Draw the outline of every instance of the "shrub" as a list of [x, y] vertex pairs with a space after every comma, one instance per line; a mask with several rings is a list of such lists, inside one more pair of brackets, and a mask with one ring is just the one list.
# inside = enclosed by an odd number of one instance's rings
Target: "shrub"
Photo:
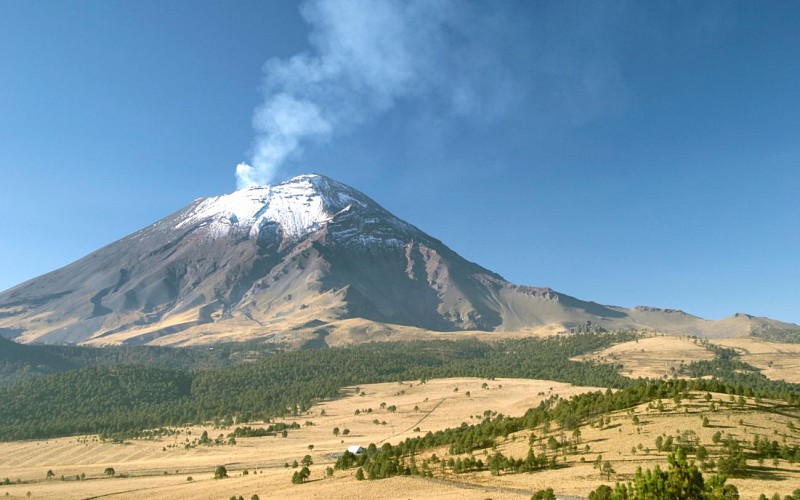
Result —
[[225, 467], [221, 465], [220, 465], [215, 468], [214, 479], [220, 479], [227, 478], [228, 476], [227, 471]]

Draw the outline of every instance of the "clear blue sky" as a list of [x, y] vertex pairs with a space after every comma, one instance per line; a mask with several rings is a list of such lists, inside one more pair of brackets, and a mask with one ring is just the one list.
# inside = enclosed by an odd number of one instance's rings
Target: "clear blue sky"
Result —
[[[263, 1], [0, 1], [0, 290], [59, 267], [179, 209], [195, 198], [236, 190], [236, 163], [261, 164], [259, 179], [279, 180], [313, 170], [357, 187], [396, 214], [447, 243], [459, 253], [519, 284], [547, 286], [568, 294], [606, 304], [672, 307], [715, 320], [738, 311], [800, 323], [800, 2], [417, 2], [364, 6], [315, 1], [300, 9], [295, 2]], [[254, 110], [276, 111], [280, 94], [310, 105], [320, 115], [275, 139], [275, 123]], [[278, 145], [283, 153], [271, 164], [263, 158]]]

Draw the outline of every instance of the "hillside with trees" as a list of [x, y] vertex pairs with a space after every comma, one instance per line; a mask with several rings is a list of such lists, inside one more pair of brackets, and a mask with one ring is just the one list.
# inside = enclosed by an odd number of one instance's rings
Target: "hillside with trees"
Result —
[[[107, 357], [100, 365], [59, 374], [54, 374], [0, 388], [0, 440], [40, 438], [87, 433], [128, 433], [150, 428], [229, 418], [244, 422], [303, 412], [318, 400], [339, 397], [341, 388], [356, 384], [463, 376], [488, 378], [499, 377], [534, 378], [608, 387], [623, 387], [633, 382], [618, 374], [615, 366], [569, 361], [570, 357], [634, 338], [632, 333], [565, 336], [545, 339], [516, 339], [489, 343], [472, 340], [366, 344], [343, 348], [274, 353], [256, 361], [213, 369], [165, 369], [151, 365], [172, 366], [175, 356], [187, 355], [176, 366], [196, 366], [201, 361], [209, 361], [194, 351], [172, 351], [164, 357], [160, 352], [132, 351], [152, 364], [113, 365]], [[96, 352], [90, 348], [86, 353], [69, 348], [71, 359], [89, 359]]]
[[[571, 357], [637, 338], [632, 332], [505, 340], [494, 342], [471, 340], [365, 344], [341, 348], [273, 353], [255, 361], [217, 368], [199, 369], [204, 364], [224, 363], [233, 357], [223, 349], [212, 355], [199, 351], [132, 350], [130, 354], [122, 350], [102, 359], [101, 365], [43, 377], [0, 388], [0, 440], [41, 438], [89, 433], [130, 435], [145, 429], [223, 419], [245, 422], [301, 413], [317, 401], [339, 397], [343, 387], [359, 384], [452, 377], [509, 378], [545, 379], [589, 386], [620, 388], [643, 385], [619, 374], [615, 365], [569, 361]], [[797, 385], [772, 381], [737, 359], [731, 350], [717, 349], [716, 359], [692, 364], [686, 368], [693, 377], [713, 376], [713, 380], [703, 381], [707, 390], [720, 390], [748, 396], [776, 397], [794, 401], [800, 394]], [[93, 359], [94, 349], [69, 348], [69, 360]], [[143, 359], [149, 364], [110, 364], [116, 356], [124, 360]], [[40, 356], [55, 356], [51, 350], [45, 350]]]

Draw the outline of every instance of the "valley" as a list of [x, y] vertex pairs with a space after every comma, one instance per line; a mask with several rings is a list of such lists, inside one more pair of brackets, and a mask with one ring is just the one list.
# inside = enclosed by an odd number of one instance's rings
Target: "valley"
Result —
[[[0, 486], [0, 495], [23, 496], [29, 490], [32, 498], [87, 498], [106, 494], [111, 498], [223, 498], [235, 494], [258, 494], [261, 498], [328, 495], [346, 483], [364, 493], [384, 490], [380, 497], [389, 498], [399, 490], [383, 481], [356, 482], [351, 471], [335, 472], [333, 479], [325, 479], [325, 468], [336, 463], [331, 455], [343, 452], [350, 445], [393, 443], [434, 430], [458, 426], [463, 422], [472, 423], [488, 409], [519, 417], [530, 407], [555, 394], [565, 397], [595, 389], [539, 380], [453, 378], [432, 380], [422, 384], [416, 382], [375, 384], [344, 388], [345, 398], [316, 405], [306, 414], [295, 418], [277, 420], [288, 424], [297, 423], [301, 428], [289, 430], [286, 436], [238, 438], [235, 445], [200, 445], [185, 450], [186, 439], [193, 441], [205, 432], [212, 437], [229, 434], [236, 426], [221, 428], [194, 426], [180, 428], [177, 435], [150, 440], [136, 439], [119, 444], [100, 441], [97, 436], [62, 438], [52, 440], [0, 443], [0, 476], [23, 480], [21, 485]], [[313, 459], [311, 481], [300, 489], [289, 481], [294, 469], [283, 467], [286, 462], [300, 461], [308, 453]], [[212, 480], [216, 465], [225, 465], [231, 478], [224, 480]], [[422, 498], [432, 485], [430, 481], [418, 481], [416, 497]], [[128, 477], [108, 478], [102, 472], [109, 467]], [[439, 485], [438, 490], [458, 493], [462, 488]], [[333, 428], [348, 429], [347, 436], [334, 436]], [[409, 478], [393, 478], [388, 483], [404, 483]], [[54, 470], [55, 479], [46, 480], [47, 470]], [[75, 481], [74, 476], [86, 473], [86, 480]], [[266, 425], [246, 424], [258, 428]]]
[[[479, 340], [388, 342], [318, 350], [265, 353], [263, 359], [243, 357], [234, 345], [218, 348], [240, 362], [188, 376], [220, 380], [210, 386], [226, 392], [231, 410], [218, 410], [217, 418], [192, 417], [179, 426], [155, 419], [150, 432], [121, 420], [100, 434], [70, 434], [69, 427], [48, 425], [34, 418], [14, 432], [45, 432], [51, 437], [34, 439], [9, 439], [12, 421], [3, 417], [6, 442], [0, 443], [0, 483], [0, 495], [17, 498], [93, 498], [252, 498], [330, 498], [345, 489], [356, 498], [526, 498], [551, 486], [561, 498], [585, 498], [600, 485], [634, 480], [636, 468], [668, 467], [667, 457], [680, 448], [710, 479], [734, 451], [741, 450], [727, 480], [743, 498], [757, 498], [761, 493], [789, 495], [800, 487], [800, 414], [795, 386], [764, 377], [756, 370], [719, 372], [719, 381], [687, 377], [694, 371], [746, 365], [730, 352], [700, 339], [626, 333], [498, 339], [488, 343]], [[300, 403], [265, 419], [241, 417], [248, 403], [233, 390], [246, 380], [270, 394], [271, 366], [279, 367], [289, 395]], [[345, 449], [352, 445], [368, 448], [364, 470], [398, 450], [401, 468], [413, 463], [416, 471], [358, 480], [359, 466], [338, 464]], [[4, 401], [20, 389], [33, 399], [21, 407], [45, 411], [35, 388], [73, 379], [70, 371], [7, 386]], [[126, 412], [134, 418], [142, 407], [130, 394], [141, 390], [129, 382], [109, 387], [102, 397], [131, 403]], [[63, 409], [46, 417], [52, 421], [73, 414], [72, 426], [106, 425], [66, 404]], [[312, 391], [306, 396], [289, 382], [307, 368], [329, 366], [301, 384]], [[186, 395], [159, 390], [166, 406], [190, 408]], [[393, 379], [378, 383], [346, 384], [348, 371], [365, 380], [381, 377]], [[333, 380], [334, 396], [314, 396], [318, 383]], [[308, 455], [308, 478], [295, 485], [291, 479]], [[228, 478], [214, 479], [215, 469], [224, 465]], [[93, 394], [92, 379], [77, 383]], [[196, 361], [202, 352], [177, 350], [192, 358]], [[764, 349], [782, 350], [787, 347], [766, 342]], [[66, 399], [82, 407], [78, 392]], [[124, 364], [110, 372], [124, 378]], [[152, 376], [148, 369], [134, 373], [137, 378]], [[525, 456], [537, 457], [529, 471]], [[193, 397], [217, 405], [195, 391]], [[24, 404], [26, 394], [17, 394], [17, 404]], [[463, 450], [452, 446], [474, 442]], [[116, 415], [113, 407], [101, 415]], [[261, 384], [251, 377], [262, 374]]]
[[[400, 476], [377, 480], [356, 480], [354, 469], [335, 470], [330, 478], [325, 472], [348, 445], [393, 444], [433, 431], [481, 422], [488, 410], [517, 418], [551, 396], [569, 397], [599, 389], [540, 380], [451, 378], [416, 382], [372, 384], [345, 388], [342, 398], [317, 404], [298, 417], [276, 419], [292, 427], [285, 436], [239, 437], [234, 444], [197, 444], [202, 434], [228, 436], [238, 425], [179, 427], [173, 435], [111, 443], [90, 435], [0, 444], [0, 480], [8, 476], [12, 484], [0, 486], [0, 495], [20, 498], [88, 498], [187, 498], [210, 499], [257, 495], [261, 498], [331, 498], [346, 490], [355, 498], [528, 498], [537, 490], [553, 487], [561, 497], [585, 497], [598, 486], [631, 479], [637, 467], [666, 466], [666, 445], [659, 451], [658, 441], [684, 446], [695, 459], [701, 445], [708, 453], [703, 463], [717, 461], [724, 455], [724, 439], [731, 437], [748, 444], [760, 439], [797, 450], [800, 445], [800, 412], [782, 401], [747, 398], [740, 400], [726, 394], [691, 391], [680, 399], [663, 399], [596, 416], [565, 432], [555, 423], [498, 437], [493, 447], [466, 454], [451, 454], [446, 446], [427, 449], [416, 456], [419, 464], [437, 454], [444, 465], [432, 467], [432, 477]], [[800, 465], [793, 455], [789, 458], [747, 459], [748, 477], [729, 479], [743, 498], [756, 498], [761, 492], [788, 494], [800, 487]], [[556, 457], [559, 467], [528, 473], [455, 472], [445, 461], [470, 457], [485, 460], [496, 451], [506, 456], [525, 457], [532, 433], [535, 453]], [[311, 459], [310, 476], [304, 484], [291, 484], [292, 464], [308, 455]], [[615, 471], [607, 476], [593, 464], [600, 455]], [[576, 445], [574, 449], [552, 449], [552, 439]], [[215, 468], [224, 465], [229, 478], [214, 479]], [[248, 423], [255, 430], [268, 424]], [[106, 469], [113, 468], [115, 477], [108, 477]]]

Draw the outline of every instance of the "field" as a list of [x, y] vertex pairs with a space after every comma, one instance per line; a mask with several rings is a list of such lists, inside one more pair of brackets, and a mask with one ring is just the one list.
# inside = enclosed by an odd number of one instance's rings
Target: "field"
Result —
[[[0, 480], [8, 476], [13, 484], [18, 479], [23, 483], [0, 486], [0, 494], [23, 499], [29, 491], [32, 498], [227, 498], [235, 494], [249, 498], [255, 493], [261, 498], [286, 498], [301, 495], [305, 498], [329, 498], [346, 487], [355, 498], [428, 498], [432, 495], [442, 498], [520, 498], [518, 493], [500, 491], [493, 487], [460, 486], [434, 480], [404, 477], [378, 481], [355, 481], [352, 471], [337, 471], [333, 478], [325, 479], [324, 469], [336, 462], [332, 456], [353, 444], [365, 446], [370, 443], [395, 442], [433, 430], [476, 422], [486, 409], [516, 416], [553, 394], [565, 397], [592, 389], [554, 382], [530, 380], [458, 378], [417, 382], [374, 384], [348, 389], [348, 397], [315, 405], [308, 415], [282, 420], [287, 423], [297, 422], [300, 428], [288, 431], [287, 437], [238, 438], [235, 445], [184, 447], [206, 431], [211, 438], [230, 433], [234, 428], [195, 427], [180, 429], [180, 434], [148, 440], [130, 440], [123, 444], [103, 443], [95, 436], [63, 438], [53, 440], [0, 443]], [[308, 453], [313, 459], [310, 481], [303, 485], [291, 485], [292, 470], [283, 464], [301, 460]], [[212, 479], [216, 465], [225, 465], [230, 477], [222, 481]], [[347, 437], [333, 435], [334, 426], [351, 431]], [[103, 471], [113, 468], [118, 477], [106, 477]], [[523, 487], [523, 497], [529, 497], [528, 488]], [[55, 476], [48, 480], [46, 476], [51, 469]], [[75, 479], [84, 473], [84, 480]]]
[[[670, 400], [662, 400], [662, 408], [643, 404], [630, 411], [611, 413], [609, 422], [601, 426], [582, 425], [577, 454], [568, 453], [563, 457], [566, 467], [527, 474], [506, 474], [494, 477], [486, 473], [451, 475], [452, 479], [503, 488], [533, 490], [552, 487], [560, 494], [583, 497], [602, 483], [613, 487], [615, 482], [630, 480], [638, 467], [652, 468], [658, 465], [665, 469], [667, 452], [657, 452], [655, 438], [671, 436], [677, 441], [679, 435], [697, 437], [697, 443], [707, 448], [711, 458], [717, 458], [722, 447], [714, 442], [714, 434], [719, 431], [722, 436], [730, 435], [739, 440], [751, 441], [755, 435], [791, 445], [800, 444], [800, 432], [787, 424], [800, 426], [800, 413], [781, 402], [745, 399], [743, 403], [735, 402], [727, 395], [715, 394], [707, 401], [704, 394], [695, 393], [677, 404]], [[783, 497], [800, 487], [800, 464], [792, 464], [780, 459], [777, 465], [770, 459], [761, 464], [750, 459], [747, 464], [753, 469], [746, 478], [732, 478], [727, 482], [736, 485], [743, 499], [756, 499], [762, 492], [771, 497], [776, 491]], [[527, 452], [530, 432], [524, 431], [511, 436], [496, 448], [506, 455], [523, 458]], [[574, 438], [568, 434], [564, 436], [557, 427], [546, 433], [542, 428], [534, 430], [538, 442], [544, 445], [550, 436], [570, 441]], [[609, 481], [593, 464], [598, 455], [611, 462], [615, 471]], [[702, 426], [702, 415], [709, 419], [707, 428]], [[545, 449], [537, 444], [536, 453], [545, 453]], [[447, 450], [434, 450], [441, 455]]]
[[[615, 363], [622, 364], [621, 374], [631, 378], [666, 378], [680, 377], [680, 367], [696, 361], [713, 359], [714, 353], [691, 338], [659, 335], [628, 342], [620, 343], [603, 350], [572, 358], [575, 361], [591, 361], [601, 363]], [[741, 360], [760, 370], [762, 374], [773, 380], [784, 380], [788, 382], [800, 383], [800, 344], [778, 343], [754, 337], [731, 338], [710, 340], [712, 344], [734, 350]]]
[[720, 346], [732, 348], [738, 353], [741, 360], [761, 370], [764, 375], [775, 380], [785, 380], [789, 382], [800, 383], [800, 344], [793, 344], [772, 342], [757, 338], [748, 337], [746, 338], [716, 339], [713, 343]]
[[[348, 388], [347, 397], [315, 405], [308, 414], [282, 421], [301, 426], [288, 431], [287, 437], [238, 438], [236, 445], [192, 445], [205, 430], [211, 438], [230, 433], [233, 428], [193, 427], [180, 429], [178, 434], [115, 444], [91, 436], [0, 444], [0, 479], [8, 476], [12, 484], [0, 487], [0, 495], [17, 498], [71, 498], [184, 498], [215, 499], [235, 496], [267, 498], [336, 498], [346, 489], [347, 496], [357, 498], [529, 498], [534, 491], [551, 486], [561, 495], [583, 497], [599, 485], [630, 479], [637, 466], [666, 465], [666, 452], [656, 451], [656, 437], [690, 435], [707, 448], [712, 457], [721, 452], [712, 435], [717, 432], [745, 441], [757, 435], [793, 446], [800, 443], [800, 414], [777, 401], [736, 400], [727, 395], [694, 393], [678, 402], [668, 400], [609, 414], [602, 426], [591, 423], [581, 426], [579, 438], [558, 429], [536, 429], [536, 453], [555, 453], [564, 467], [532, 473], [491, 475], [487, 472], [454, 474], [448, 469], [436, 470], [434, 478], [404, 477], [370, 481], [356, 481], [353, 470], [337, 471], [328, 479], [324, 471], [347, 446], [399, 441], [432, 430], [477, 422], [487, 409], [514, 417], [553, 394], [564, 397], [595, 389], [537, 380], [457, 378], [416, 382], [376, 384]], [[783, 460], [759, 464], [751, 458], [748, 463], [754, 472], [745, 479], [731, 479], [744, 498], [755, 498], [761, 493], [785, 495], [800, 487], [800, 467]], [[506, 455], [525, 457], [531, 431], [523, 431], [499, 440], [496, 449]], [[301, 485], [291, 485], [292, 468], [284, 466], [309, 454], [313, 460], [309, 481]], [[550, 435], [560, 441], [575, 441], [577, 451], [564, 453], [545, 449]], [[593, 464], [598, 455], [611, 462], [615, 471], [608, 480]], [[216, 465], [225, 465], [230, 477], [219, 481], [212, 478]], [[419, 461], [435, 453], [447, 459], [448, 449], [433, 449], [418, 457]], [[350, 429], [347, 436], [333, 434], [333, 428]], [[113, 467], [116, 477], [107, 477], [103, 471]], [[489, 450], [476, 452], [475, 458], [485, 457]], [[702, 426], [702, 415], [708, 418], [708, 427]], [[49, 470], [54, 471], [52, 480], [46, 477]]]
[[[800, 411], [786, 402], [701, 392], [688, 392], [611, 413], [584, 413], [592, 416], [575, 427], [561, 429], [556, 422], [530, 430], [496, 436], [493, 446], [478, 449], [471, 454], [452, 453], [448, 445], [416, 453], [416, 463], [431, 476], [399, 476], [378, 480], [356, 480], [356, 468], [326, 472], [349, 445], [393, 444], [437, 430], [480, 423], [489, 415], [519, 416], [553, 396], [566, 398], [597, 389], [544, 380], [503, 378], [449, 378], [346, 386], [341, 398], [319, 402], [300, 415], [266, 422], [171, 428], [152, 437], [114, 442], [91, 436], [0, 443], [0, 484], [0, 497], [61, 499], [184, 498], [215, 499], [235, 497], [284, 498], [530, 498], [535, 491], [552, 486], [562, 498], [584, 498], [599, 485], [630, 481], [638, 467], [666, 467], [669, 449], [658, 445], [668, 441], [685, 448], [690, 458], [708, 466], [705, 475], [710, 477], [720, 459], [729, 456], [725, 441], [739, 443], [747, 460], [728, 481], [737, 487], [743, 499], [779, 493], [782, 498], [800, 487]], [[696, 340], [683, 337], [650, 336], [572, 358], [621, 365], [620, 372], [628, 377], [675, 378], [690, 362], [711, 359], [714, 353]], [[769, 377], [796, 380], [798, 347], [793, 344], [778, 344], [755, 339], [714, 340], [716, 344], [732, 348]], [[530, 449], [549, 460], [550, 467], [532, 472], [511, 473], [509, 468], [494, 474], [485, 468], [493, 455], [524, 459]], [[289, 425], [285, 437], [280, 430], [269, 436], [228, 438], [235, 428], [247, 425], [264, 431], [269, 425]], [[291, 478], [307, 455], [312, 462], [307, 482], [292, 485]], [[483, 461], [483, 470], [463, 472], [454, 465], [459, 461]], [[214, 470], [221, 465], [227, 469], [228, 478], [214, 480]], [[771, 452], [756, 451], [755, 441], [771, 443]], [[524, 359], [510, 350], [502, 360]], [[595, 464], [608, 462], [611, 469], [604, 474]], [[707, 458], [698, 457], [700, 446], [709, 453]]]
[[711, 360], [714, 356], [713, 352], [699, 345], [692, 339], [684, 337], [666, 336], [655, 336], [617, 344], [601, 351], [588, 354], [571, 359], [578, 361], [590, 361], [602, 363], [622, 363], [622, 368], [620, 373], [631, 378], [653, 378], [657, 379], [665, 377], [671, 378], [676, 375], [682, 365], [701, 360]]

